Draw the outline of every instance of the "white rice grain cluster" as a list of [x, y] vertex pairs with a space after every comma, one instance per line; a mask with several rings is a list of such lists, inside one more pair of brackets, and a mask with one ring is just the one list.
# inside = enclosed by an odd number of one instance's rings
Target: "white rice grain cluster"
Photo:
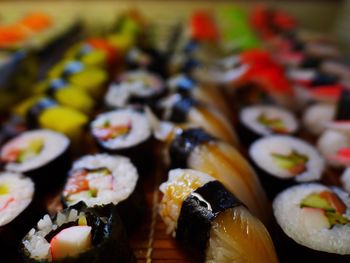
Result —
[[45, 238], [49, 233], [55, 230], [62, 225], [68, 223], [77, 221], [81, 217], [86, 215], [82, 212], [78, 213], [78, 210], [72, 209], [64, 213], [58, 212], [56, 219], [52, 221], [49, 215], [45, 215], [37, 224], [37, 228], [32, 228], [22, 242], [25, 248], [28, 252], [30, 254], [30, 258], [37, 260], [45, 260], [52, 261], [52, 258], [50, 250], [50, 244]]

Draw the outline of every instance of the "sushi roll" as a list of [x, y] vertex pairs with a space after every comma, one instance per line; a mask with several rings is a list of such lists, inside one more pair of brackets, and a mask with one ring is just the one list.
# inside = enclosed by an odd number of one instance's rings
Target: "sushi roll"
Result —
[[57, 104], [57, 102], [47, 97], [42, 98], [38, 99], [27, 109], [26, 116], [27, 122], [30, 128], [41, 128], [50, 129], [64, 134], [74, 141], [79, 141], [82, 133], [88, 121], [88, 117], [84, 114], [78, 111], [68, 107], [62, 106]]
[[287, 189], [278, 195], [273, 202], [273, 208], [275, 217], [280, 229], [277, 243], [280, 249], [280, 256], [281, 262], [333, 262], [337, 263], [349, 261], [350, 251], [350, 203], [349, 194], [337, 188], [333, 188], [314, 183], [312, 184], [301, 184]]
[[199, 101], [201, 101], [217, 109], [228, 117], [231, 117], [231, 113], [226, 101], [220, 91], [217, 86], [209, 85], [203, 86], [205, 85], [200, 85], [192, 78], [186, 74], [179, 74], [170, 78], [167, 82], [167, 87], [170, 92], [182, 94], [182, 95], [192, 97]]
[[7, 171], [18, 173], [22, 173], [32, 178], [39, 192], [47, 192], [58, 187], [64, 182], [69, 166], [69, 156], [70, 140], [65, 136], [57, 132], [41, 129], [39, 130], [27, 131], [7, 142], [1, 149], [0, 153], [1, 161]]
[[70, 48], [65, 54], [65, 58], [68, 59], [73, 60], [77, 60], [81, 62], [85, 65], [89, 67], [96, 67], [103, 68], [107, 66], [107, 54], [101, 50], [98, 50], [94, 48], [90, 45], [86, 43], [80, 43]]
[[35, 194], [35, 187], [33, 182], [30, 178], [22, 176], [21, 174], [9, 172], [0, 172], [0, 242], [2, 254], [2, 262], [10, 262], [10, 257], [16, 254], [20, 241], [25, 234], [29, 231], [31, 227], [45, 212], [44, 208], [38, 201]]
[[249, 149], [249, 155], [253, 164], [269, 198], [273, 199], [279, 192], [292, 185], [303, 182], [313, 182], [321, 180], [325, 168], [325, 164], [324, 160], [318, 152], [313, 146], [302, 140], [291, 136], [276, 135], [265, 137], [253, 143]]
[[142, 70], [136, 70], [134, 71], [128, 71], [122, 74], [118, 77], [117, 81], [110, 86], [105, 96], [105, 102], [108, 108], [114, 108], [123, 107], [130, 103], [146, 104], [152, 107], [156, 101], [164, 94], [165, 90], [164, 84], [162, 79], [158, 75]]
[[94, 100], [92, 98], [88, 93], [81, 89], [76, 87], [73, 85], [62, 79], [53, 79], [51, 80], [47, 80], [40, 83], [36, 86], [35, 91], [37, 93], [42, 93], [46, 94], [51, 97], [55, 100], [61, 105], [74, 109], [86, 114], [90, 114], [94, 108], [95, 104]]
[[46, 215], [33, 227], [23, 239], [21, 245], [21, 251], [24, 262], [121, 262], [132, 263], [136, 261], [127, 239], [121, 220], [118, 215], [112, 211], [108, 213], [102, 212], [98, 209], [87, 208], [80, 204], [76, 207], [68, 208], [60, 212], [53, 217]]
[[207, 132], [237, 147], [238, 141], [234, 129], [226, 116], [224, 115], [216, 109], [202, 102], [196, 100], [190, 97], [183, 96], [179, 94], [173, 94], [164, 99], [160, 102], [160, 106], [163, 112], [163, 119], [169, 121], [176, 123], [189, 123], [195, 126], [202, 128]]
[[318, 103], [308, 107], [305, 111], [303, 115], [302, 121], [304, 126], [308, 132], [314, 135], [318, 136], [322, 134], [326, 129], [327, 128], [327, 124], [333, 120], [335, 116], [335, 107], [333, 104], [323, 103]]
[[89, 207], [99, 207], [110, 204], [116, 205], [125, 226], [130, 230], [134, 228], [137, 223], [143, 218], [145, 211], [145, 205], [142, 190], [139, 184], [139, 176], [135, 167], [128, 158], [120, 156], [115, 156], [104, 154], [97, 154], [84, 156], [74, 162], [73, 166], [69, 173], [69, 176], [64, 188], [62, 197], [63, 203], [67, 206], [71, 206], [82, 201]]
[[66, 80], [73, 85], [82, 89], [94, 97], [100, 97], [103, 91], [103, 87], [108, 77], [107, 73], [105, 70], [95, 67], [89, 67], [78, 61], [72, 60], [64, 60], [52, 68], [48, 75], [50, 79], [51, 78], [62, 78]]
[[276, 106], [260, 105], [244, 107], [239, 114], [239, 125], [238, 130], [240, 138], [244, 145], [249, 145], [256, 140], [263, 137], [273, 134], [295, 134], [298, 129], [299, 124], [294, 115], [290, 112], [282, 108]]
[[109, 112], [103, 113], [97, 116], [96, 119], [92, 121], [90, 126], [92, 135], [101, 149], [106, 152], [120, 154], [128, 156], [137, 166], [137, 167], [142, 169], [143, 165], [149, 166], [152, 162], [152, 152], [151, 148], [152, 144], [152, 137], [151, 128], [146, 114], [142, 111], [135, 108], [125, 108]]
[[267, 262], [272, 263], [278, 261], [272, 241], [265, 227], [257, 218], [250, 214], [247, 208], [219, 182], [207, 174], [198, 171], [187, 169], [177, 169], [169, 171], [169, 179], [160, 186], [160, 190], [163, 194], [159, 212], [167, 227], [167, 232], [175, 237], [191, 254], [196, 260], [196, 262]]
[[187, 128], [189, 129], [177, 130], [175, 135], [170, 139], [169, 154], [172, 168], [188, 168], [197, 170], [209, 174], [219, 181], [233, 194], [245, 203], [253, 214], [266, 223], [269, 221], [270, 213], [269, 206], [264, 191], [261, 186], [259, 180], [250, 165], [236, 149], [230, 145], [216, 139], [201, 129], [195, 128]]

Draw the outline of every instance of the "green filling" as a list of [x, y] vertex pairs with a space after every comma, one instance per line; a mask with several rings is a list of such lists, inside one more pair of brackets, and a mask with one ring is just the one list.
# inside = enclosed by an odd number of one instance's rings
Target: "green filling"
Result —
[[297, 175], [303, 173], [306, 169], [306, 164], [309, 159], [306, 155], [300, 154], [297, 151], [293, 150], [290, 154], [286, 155], [274, 153], [272, 153], [272, 156], [277, 166], [283, 169], [285, 169], [292, 173], [293, 175]]
[[350, 220], [345, 217], [340, 213], [336, 211], [336, 210], [328, 200], [324, 198], [318, 193], [314, 193], [309, 195], [305, 198], [302, 201], [300, 205], [301, 208], [306, 207], [320, 209], [324, 211], [327, 218], [330, 226], [329, 228], [331, 228], [335, 225], [344, 225], [350, 223]]
[[303, 199], [301, 203], [301, 207], [307, 207], [316, 208], [331, 212], [335, 212], [335, 210], [328, 201], [323, 198], [318, 194], [310, 194], [310, 195]]
[[287, 131], [283, 121], [281, 119], [277, 118], [270, 118], [266, 116], [266, 115], [262, 113], [257, 119], [258, 122], [263, 125], [269, 129], [274, 132], [281, 133], [286, 133]]
[[0, 195], [5, 195], [9, 193], [9, 189], [7, 185], [1, 184], [0, 187]]
[[22, 163], [33, 157], [34, 157], [39, 154], [42, 150], [44, 146], [44, 140], [40, 138], [36, 139], [34, 139], [29, 143], [28, 147], [22, 150], [18, 156], [16, 160], [17, 163]]

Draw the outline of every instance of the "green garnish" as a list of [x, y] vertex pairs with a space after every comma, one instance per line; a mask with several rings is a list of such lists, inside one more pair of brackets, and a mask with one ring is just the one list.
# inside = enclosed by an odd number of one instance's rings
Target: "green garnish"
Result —
[[38, 139], [33, 139], [26, 148], [22, 150], [16, 159], [17, 164], [18, 163], [22, 163], [33, 157], [34, 157], [39, 154], [42, 150], [44, 146], [44, 140], [40, 138], [36, 138]]
[[308, 156], [301, 154], [294, 150], [292, 150], [290, 154], [286, 155], [274, 153], [271, 154], [275, 162], [280, 168], [288, 170], [293, 175], [298, 175], [302, 173], [306, 170], [306, 164], [309, 160]]
[[278, 133], [287, 133], [287, 131], [283, 121], [281, 119], [277, 118], [270, 118], [266, 115], [263, 113], [259, 115], [257, 119], [258, 122], [266, 127], [273, 132]]

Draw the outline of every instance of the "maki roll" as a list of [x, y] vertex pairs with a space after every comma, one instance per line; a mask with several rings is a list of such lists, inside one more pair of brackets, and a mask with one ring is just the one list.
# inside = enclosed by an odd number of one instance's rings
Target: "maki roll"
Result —
[[237, 147], [238, 143], [237, 138], [234, 130], [231, 124], [225, 115], [224, 115], [216, 109], [202, 102], [196, 100], [190, 97], [183, 96], [179, 94], [173, 94], [168, 97], [160, 102], [160, 106], [163, 110], [164, 113], [163, 116], [164, 119], [176, 123], [189, 123], [204, 129], [207, 132]]
[[332, 188], [317, 184], [301, 184], [287, 189], [278, 195], [273, 202], [273, 209], [276, 220], [281, 230], [278, 237], [278, 246], [280, 246], [281, 258], [281, 262], [333, 262], [337, 263], [349, 261], [350, 251], [350, 203], [349, 194], [337, 188]]
[[40, 192], [47, 192], [58, 187], [64, 182], [66, 174], [69, 168], [69, 152], [70, 140], [65, 136], [56, 132], [42, 129], [25, 132], [7, 142], [2, 148], [0, 154], [3, 165], [6, 170], [17, 173], [22, 173], [32, 178]]
[[294, 137], [279, 135], [264, 137], [253, 143], [249, 150], [249, 155], [253, 164], [269, 198], [272, 199], [281, 191], [294, 184], [304, 182], [312, 182], [321, 180], [325, 167], [325, 163], [323, 159], [316, 149], [311, 145], [304, 141]]
[[224, 142], [218, 140], [209, 135], [201, 129], [195, 128], [191, 128], [175, 132], [176, 134], [170, 141], [169, 154], [172, 168], [191, 168], [209, 174], [219, 181], [233, 194], [245, 202], [254, 215], [255, 215], [265, 222], [269, 222], [269, 206], [264, 192], [256, 175], [250, 165], [236, 149], [230, 145]]
[[88, 117], [84, 114], [78, 111], [68, 107], [62, 106], [57, 104], [57, 102], [49, 98], [45, 97], [35, 101], [32, 105], [28, 108], [26, 116], [29, 127], [34, 128], [39, 128], [37, 127], [53, 130], [64, 134], [74, 141], [78, 141], [81, 136], [83, 130], [88, 121]]
[[85, 208], [80, 204], [75, 208], [69, 208], [52, 217], [45, 215], [29, 232], [23, 239], [21, 245], [21, 250], [24, 262], [127, 262], [136, 262], [135, 258], [130, 247], [120, 219], [117, 214], [112, 211], [108, 213], [102, 212], [97, 209]]
[[28, 232], [31, 227], [45, 212], [42, 206], [37, 201], [35, 195], [35, 187], [33, 181], [29, 178], [25, 177], [20, 174], [9, 172], [1, 172], [0, 175], [0, 242], [2, 254], [2, 260], [9, 258], [16, 253], [20, 241], [24, 235]]
[[173, 93], [179, 93], [185, 96], [192, 97], [199, 101], [201, 101], [217, 109], [228, 117], [230, 117], [231, 113], [229, 108], [223, 96], [220, 92], [217, 86], [211, 85], [205, 85], [207, 86], [200, 85], [192, 78], [185, 74], [178, 74], [169, 79], [167, 83], [168, 90]]
[[139, 176], [137, 170], [128, 158], [120, 156], [113, 156], [105, 154], [97, 154], [95, 155], [88, 155], [81, 158], [74, 162], [64, 189], [62, 198], [65, 205], [70, 206], [82, 201], [89, 207], [99, 207], [110, 204], [116, 205], [119, 211], [125, 226], [130, 230], [143, 218], [145, 210], [144, 200], [141, 187], [139, 185]]
[[164, 194], [160, 204], [160, 214], [162, 218], [167, 226], [167, 232], [170, 233], [187, 248], [198, 262], [267, 262], [272, 263], [278, 261], [272, 241], [266, 229], [262, 223], [250, 213], [246, 207], [220, 183], [210, 176], [204, 173], [198, 171], [187, 169], [176, 169], [170, 171], [168, 180], [160, 185], [160, 191]]
[[303, 115], [303, 124], [307, 131], [312, 134], [317, 136], [322, 134], [326, 129], [327, 128], [327, 124], [333, 120], [335, 116], [335, 107], [333, 104], [325, 103], [318, 103], [308, 107], [305, 111]]
[[140, 70], [136, 70], [134, 71], [129, 71], [124, 73], [119, 76], [117, 81], [110, 86], [105, 97], [105, 102], [107, 107], [114, 108], [123, 107], [130, 103], [135, 103], [146, 104], [151, 106], [162, 96], [165, 91], [163, 80], [157, 75], [146, 71]]
[[51, 78], [62, 78], [66, 80], [73, 85], [82, 89], [94, 97], [99, 97], [103, 91], [103, 87], [108, 78], [107, 73], [102, 69], [95, 67], [87, 67], [82, 63], [78, 61], [72, 60], [64, 60], [52, 68], [48, 75], [50, 79]]
[[258, 138], [273, 134], [293, 134], [297, 132], [298, 126], [298, 122], [293, 114], [286, 110], [282, 108], [276, 106], [260, 105], [252, 106], [246, 107], [241, 110], [239, 114], [239, 122], [240, 124], [238, 130], [240, 137], [244, 145], [249, 145]]
[[92, 121], [91, 126], [91, 131], [93, 136], [96, 140], [98, 145], [105, 151], [109, 153], [116, 153], [128, 156], [137, 166], [141, 168], [142, 164], [149, 165], [152, 157], [151, 150], [152, 141], [151, 140], [152, 136], [151, 129], [147, 116], [144, 112], [131, 108], [124, 108], [98, 115], [95, 120]]
[[85, 91], [71, 84], [67, 83], [67, 81], [62, 79], [54, 79], [50, 80], [46, 80], [38, 84], [35, 88], [35, 93], [45, 93], [49, 96], [53, 98], [61, 105], [72, 108], [87, 114], [91, 113], [94, 108], [95, 103], [91, 96]]

